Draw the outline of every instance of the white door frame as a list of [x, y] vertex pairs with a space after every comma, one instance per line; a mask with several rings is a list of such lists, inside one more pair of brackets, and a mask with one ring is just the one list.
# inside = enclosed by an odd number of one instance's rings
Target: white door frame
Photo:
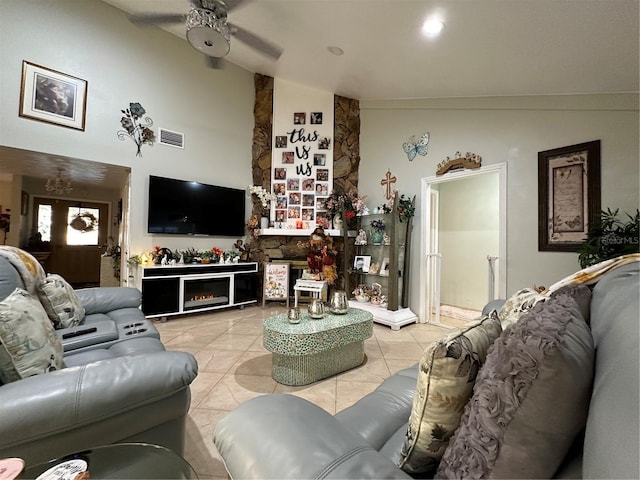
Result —
[[[430, 248], [438, 242], [432, 238], [437, 218], [433, 218], [432, 207], [432, 199], [433, 185], [464, 179], [479, 175], [497, 173], [499, 177], [499, 258], [497, 263], [496, 274], [498, 281], [498, 298], [506, 298], [507, 277], [506, 272], [507, 244], [507, 163], [501, 163], [480, 167], [479, 169], [454, 172], [441, 176], [434, 176], [421, 179], [421, 204], [420, 263], [420, 299], [418, 316], [420, 323], [427, 323], [431, 317], [429, 308], [437, 302], [439, 314], [439, 294], [440, 278], [434, 284], [433, 280], [434, 276], [433, 265], [438, 263], [431, 260], [437, 252], [432, 252]], [[435, 321], [439, 322], [439, 317], [437, 313]]]

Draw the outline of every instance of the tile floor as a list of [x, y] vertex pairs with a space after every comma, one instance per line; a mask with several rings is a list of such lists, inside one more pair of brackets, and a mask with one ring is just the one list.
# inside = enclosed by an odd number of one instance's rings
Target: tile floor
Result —
[[365, 341], [366, 360], [362, 366], [307, 386], [294, 387], [278, 384], [271, 377], [271, 354], [262, 346], [262, 321], [272, 314], [286, 312], [285, 307], [274, 303], [263, 308], [258, 306], [209, 313], [172, 317], [166, 322], [155, 322], [167, 350], [189, 351], [197, 358], [200, 372], [191, 387], [192, 399], [188, 420], [185, 457], [196, 471], [200, 479], [227, 479], [226, 472], [212, 441], [213, 428], [218, 420], [245, 400], [260, 395], [277, 392], [285, 392], [303, 397], [333, 414], [349, 406], [378, 386], [382, 380], [399, 370], [416, 363], [427, 345], [452, 329], [468, 321], [444, 317], [441, 322], [449, 327], [424, 324], [410, 324], [395, 332], [385, 326], [374, 324], [373, 336]]

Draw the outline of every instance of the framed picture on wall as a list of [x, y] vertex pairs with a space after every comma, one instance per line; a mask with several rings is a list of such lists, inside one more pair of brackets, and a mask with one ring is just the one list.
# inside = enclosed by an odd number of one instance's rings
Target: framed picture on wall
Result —
[[85, 123], [88, 81], [38, 65], [23, 60], [19, 116], [84, 131]]
[[600, 213], [600, 140], [589, 142], [538, 152], [538, 174], [539, 206], [538, 211], [539, 251], [556, 251], [575, 252], [584, 241], [590, 225], [597, 221]]

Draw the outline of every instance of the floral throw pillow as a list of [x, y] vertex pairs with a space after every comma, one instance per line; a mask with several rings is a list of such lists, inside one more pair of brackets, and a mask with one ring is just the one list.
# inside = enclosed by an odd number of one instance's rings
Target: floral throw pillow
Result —
[[408, 429], [400, 455], [399, 467], [411, 474], [431, 474], [435, 471], [452, 435], [458, 426], [466, 404], [471, 396], [477, 374], [485, 360], [489, 347], [501, 333], [500, 320], [494, 311], [461, 330], [456, 331], [445, 336], [429, 346], [421, 358], [416, 392], [413, 402]]
[[31, 376], [63, 368], [63, 348], [61, 342], [40, 302], [26, 291], [22, 289], [15, 289], [13, 293], [0, 302], [0, 379], [1, 383], [7, 383]]
[[498, 313], [503, 329], [505, 329], [510, 325], [517, 322], [520, 318], [523, 315], [539, 302], [546, 300], [546, 296], [541, 294], [533, 288], [525, 288], [518, 291], [508, 299]]
[[56, 329], [73, 327], [79, 324], [84, 318], [85, 314], [85, 310], [81, 302], [76, 293], [69, 283], [62, 276], [55, 274], [48, 274], [46, 279], [38, 283], [37, 292], [41, 302], [51, 321]]

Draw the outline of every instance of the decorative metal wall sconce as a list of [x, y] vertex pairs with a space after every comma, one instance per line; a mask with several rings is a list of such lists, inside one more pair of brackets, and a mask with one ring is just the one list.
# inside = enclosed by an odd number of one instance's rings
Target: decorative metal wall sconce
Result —
[[150, 127], [153, 125], [153, 121], [148, 117], [142, 117], [146, 114], [146, 110], [142, 107], [140, 103], [130, 103], [126, 110], [121, 110], [124, 116], [121, 118], [120, 123], [124, 129], [117, 132], [118, 138], [123, 141], [127, 136], [133, 140], [137, 146], [137, 156], [142, 156], [141, 152], [141, 148], [144, 143], [152, 146], [155, 141], [155, 135], [153, 131]]

